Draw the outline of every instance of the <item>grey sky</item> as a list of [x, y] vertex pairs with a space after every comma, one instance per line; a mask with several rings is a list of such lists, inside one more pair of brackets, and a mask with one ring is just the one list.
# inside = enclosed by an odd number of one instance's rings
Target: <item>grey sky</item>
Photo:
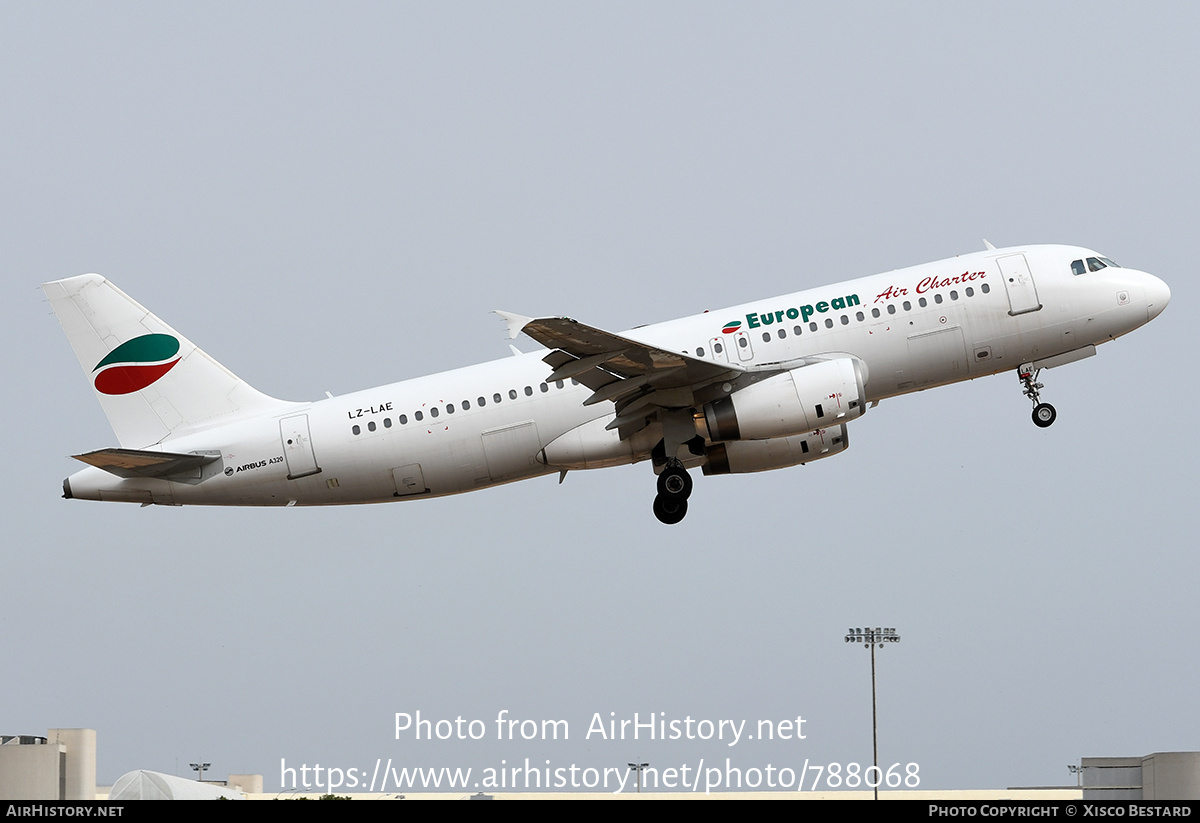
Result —
[[[198, 4], [0, 4], [0, 245], [7, 379], [6, 552], [0, 575], [0, 732], [34, 734], [65, 725], [97, 728], [101, 783], [138, 767], [174, 772], [203, 757], [216, 774], [260, 771], [278, 789], [280, 764], [498, 767], [500, 761], [607, 767], [640, 758], [662, 767], [730, 758], [739, 768], [871, 760], [868, 654], [841, 641], [848, 626], [896, 625], [904, 641], [880, 653], [881, 762], [918, 762], [924, 789], [1065, 784], [1078, 757], [1200, 748], [1196, 713], [1194, 434], [1187, 334], [1195, 298], [1190, 251], [1197, 222], [1198, 11], [1191, 4], [858, 4]], [[653, 478], [647, 465], [543, 479], [444, 500], [328, 510], [148, 509], [60, 500], [70, 454], [116, 444], [37, 285], [90, 270], [104, 274], [258, 389], [288, 399], [318, 398], [508, 355], [502, 324], [489, 310], [564, 314], [614, 330], [977, 250], [985, 237], [997, 245], [1074, 242], [1164, 278], [1174, 295], [1164, 316], [1090, 360], [1042, 375], [1059, 422], [1038, 431], [1012, 374], [884, 402], [850, 427], [851, 449], [834, 460], [759, 476], [698, 478], [688, 520], [668, 529], [652, 517]], [[755, 721], [805, 716], [807, 740], [788, 743], [582, 740], [594, 712]], [[491, 720], [504, 708], [514, 717], [568, 719], [570, 742], [521, 743], [393, 740], [394, 712]]]

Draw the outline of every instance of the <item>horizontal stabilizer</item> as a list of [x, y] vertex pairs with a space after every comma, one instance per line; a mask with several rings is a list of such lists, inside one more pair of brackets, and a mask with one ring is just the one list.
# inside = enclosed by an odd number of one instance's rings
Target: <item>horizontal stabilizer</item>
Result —
[[110, 448], [72, 456], [76, 459], [122, 478], [137, 478], [142, 477], [167, 478], [176, 475], [195, 472], [205, 465], [219, 459], [219, 454], [184, 454], [130, 449]]

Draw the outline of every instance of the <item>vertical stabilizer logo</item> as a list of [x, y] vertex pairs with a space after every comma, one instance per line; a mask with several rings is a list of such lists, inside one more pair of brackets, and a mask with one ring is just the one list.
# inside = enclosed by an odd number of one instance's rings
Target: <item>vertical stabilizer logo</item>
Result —
[[123, 395], [138, 391], [151, 385], [174, 367], [179, 361], [180, 342], [173, 336], [164, 334], [146, 334], [122, 343], [99, 362], [94, 369], [94, 386], [100, 393], [108, 395]]

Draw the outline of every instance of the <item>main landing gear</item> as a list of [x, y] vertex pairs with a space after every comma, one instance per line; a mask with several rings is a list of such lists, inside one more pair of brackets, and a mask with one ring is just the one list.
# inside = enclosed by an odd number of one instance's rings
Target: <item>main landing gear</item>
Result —
[[1047, 428], [1055, 422], [1057, 415], [1055, 408], [1050, 404], [1040, 402], [1039, 391], [1044, 385], [1036, 381], [1040, 370], [1034, 370], [1033, 364], [1024, 364], [1018, 370], [1018, 374], [1023, 386], [1023, 394], [1029, 398], [1034, 404], [1032, 419], [1035, 425], [1041, 428]]
[[657, 483], [658, 493], [654, 501], [653, 508], [654, 514], [660, 522], [670, 525], [678, 523], [686, 516], [688, 505], [687, 501], [693, 489], [693, 481], [679, 459], [670, 459], [658, 478]]

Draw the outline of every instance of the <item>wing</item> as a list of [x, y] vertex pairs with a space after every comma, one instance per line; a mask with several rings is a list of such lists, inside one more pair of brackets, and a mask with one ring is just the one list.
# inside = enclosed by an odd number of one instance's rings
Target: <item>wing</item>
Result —
[[606, 428], [619, 430], [620, 438], [626, 439], [658, 418], [665, 411], [675, 411], [700, 405], [695, 394], [713, 384], [735, 378], [745, 372], [745, 368], [726, 362], [714, 362], [667, 350], [588, 326], [569, 318], [546, 318], [534, 319], [498, 312], [508, 321], [510, 330], [523, 332], [552, 351], [543, 360], [554, 369], [547, 381], [573, 378], [594, 391], [584, 405], [608, 401], [616, 405], [617, 416]]

